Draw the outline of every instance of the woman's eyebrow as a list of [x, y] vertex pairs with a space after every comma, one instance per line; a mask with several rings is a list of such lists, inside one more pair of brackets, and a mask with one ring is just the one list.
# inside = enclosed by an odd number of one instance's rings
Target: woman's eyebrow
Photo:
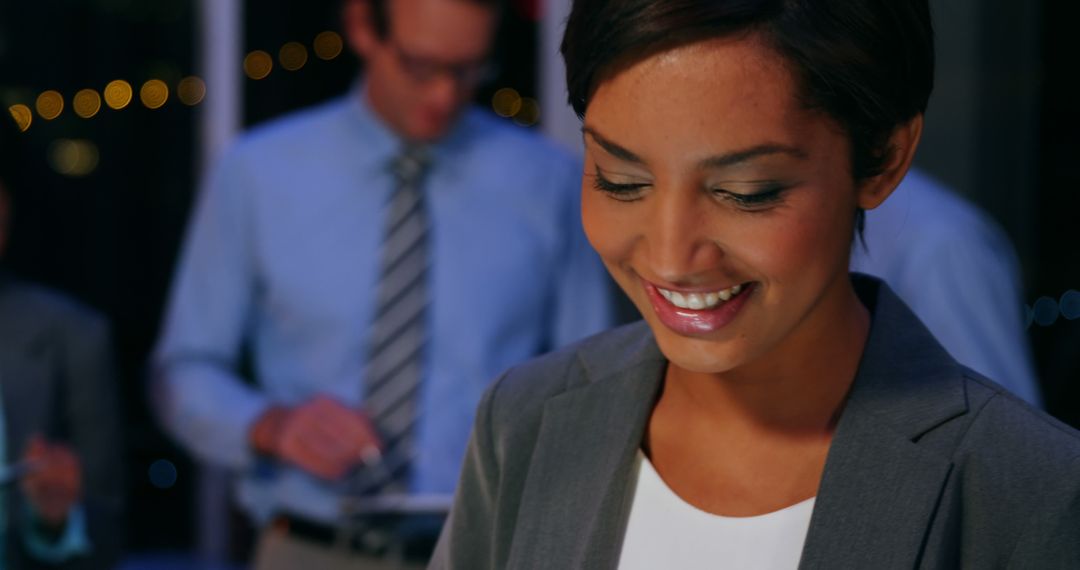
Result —
[[772, 143], [765, 143], [750, 148], [731, 152], [706, 158], [700, 162], [700, 167], [713, 169], [729, 167], [741, 163], [763, 156], [777, 154], [785, 154], [801, 160], [807, 159], [808, 155], [804, 150], [796, 147]]
[[613, 142], [599, 134], [593, 128], [583, 125], [582, 130], [583, 134], [587, 134], [608, 153], [617, 158], [625, 161], [637, 164], [645, 164], [645, 161], [631, 151]]
[[[778, 154], [785, 154], [801, 160], [807, 159], [808, 155], [805, 150], [796, 147], [775, 143], [765, 143], [746, 149], [738, 150], [706, 158], [700, 162], [700, 167], [704, 169], [713, 169], [729, 167], [738, 164], [763, 156]], [[599, 134], [593, 127], [583, 126], [582, 130], [583, 134], [588, 135], [607, 152], [618, 159], [637, 164], [645, 164], [645, 161], [633, 152]]]

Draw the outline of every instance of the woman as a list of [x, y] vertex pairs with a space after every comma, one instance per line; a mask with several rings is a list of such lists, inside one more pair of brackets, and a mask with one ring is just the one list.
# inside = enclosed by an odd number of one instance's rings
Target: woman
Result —
[[1080, 440], [1077, 433], [1041, 414], [953, 360], [882, 282], [847, 273], [849, 249], [864, 210], [881, 204], [906, 173], [917, 145], [933, 75], [932, 36], [926, 0], [842, 2], [655, 0], [577, 0], [563, 42], [571, 102], [584, 120], [583, 220], [589, 240], [645, 320], [510, 370], [481, 402], [456, 501], [431, 567], [436, 568], [1045, 568], [1080, 568]]

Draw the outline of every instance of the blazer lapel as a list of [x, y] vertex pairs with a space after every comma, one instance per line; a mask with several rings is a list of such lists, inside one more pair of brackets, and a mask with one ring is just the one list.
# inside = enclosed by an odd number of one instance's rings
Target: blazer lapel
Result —
[[842, 568], [915, 568], [920, 560], [922, 546], [952, 467], [950, 459], [927, 452], [916, 443], [919, 437], [946, 421], [967, 412], [966, 396], [959, 367], [911, 312], [885, 285], [856, 278], [857, 289], [873, 313], [873, 323], [857, 376], [841, 416], [826, 464], [800, 565], [802, 570]]
[[[546, 404], [519, 512], [517, 538], [510, 553], [509, 568], [614, 569], [617, 564], [633, 489], [633, 462], [661, 384], [665, 363], [649, 333], [644, 335], [636, 356], [628, 359], [626, 355], [588, 355], [583, 358], [586, 371], [612, 368], [610, 359], [626, 359], [632, 362], [616, 372], [588, 379], [585, 385], [555, 397]], [[595, 357], [598, 364], [608, 360], [605, 365], [590, 367], [587, 357]]]
[[848, 433], [842, 439], [838, 433], [830, 453], [816, 503], [799, 568], [803, 570], [844, 568], [911, 569], [917, 566], [923, 541], [951, 468], [950, 461], [924, 453], [917, 445], [895, 433], [883, 432], [877, 420], [865, 416], [847, 418]]

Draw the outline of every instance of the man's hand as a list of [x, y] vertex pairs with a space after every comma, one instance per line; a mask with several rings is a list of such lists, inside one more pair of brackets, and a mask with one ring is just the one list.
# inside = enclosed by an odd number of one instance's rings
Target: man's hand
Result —
[[22, 460], [33, 463], [37, 466], [23, 477], [20, 483], [23, 491], [35, 513], [48, 528], [62, 528], [72, 507], [82, 499], [82, 470], [80, 461], [71, 449], [66, 445], [47, 442], [41, 435], [34, 435]]
[[294, 464], [308, 472], [328, 480], [339, 479], [355, 466], [378, 456], [381, 443], [371, 423], [361, 411], [349, 408], [335, 400], [325, 396], [318, 396], [293, 408], [273, 407], [257, 419], [250, 432], [250, 437], [253, 447], [260, 452]]

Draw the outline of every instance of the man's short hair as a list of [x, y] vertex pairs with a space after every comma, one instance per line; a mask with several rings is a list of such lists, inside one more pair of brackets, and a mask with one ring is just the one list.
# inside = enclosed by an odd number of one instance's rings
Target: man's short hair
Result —
[[[385, 38], [389, 30], [388, 0], [364, 0], [370, 2], [373, 27], [377, 35], [381, 38]], [[502, 11], [503, 0], [453, 0], [456, 1], [469, 2], [484, 7], [488, 8], [498, 13]]]

